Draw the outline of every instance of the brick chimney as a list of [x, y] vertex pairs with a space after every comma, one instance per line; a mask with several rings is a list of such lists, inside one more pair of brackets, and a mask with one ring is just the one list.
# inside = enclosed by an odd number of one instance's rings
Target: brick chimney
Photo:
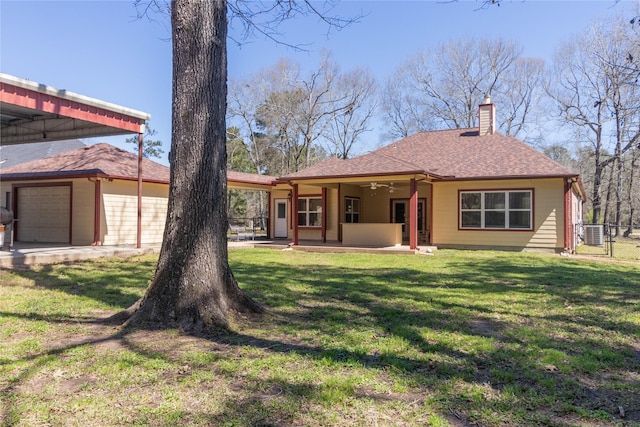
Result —
[[495, 105], [491, 103], [490, 96], [486, 94], [483, 103], [479, 105], [479, 116], [478, 114], [479, 122], [479, 136], [492, 135], [495, 130]]

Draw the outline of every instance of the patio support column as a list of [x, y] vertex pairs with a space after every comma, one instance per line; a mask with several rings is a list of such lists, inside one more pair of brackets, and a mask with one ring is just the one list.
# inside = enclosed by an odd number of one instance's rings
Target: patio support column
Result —
[[327, 208], [326, 210], [327, 203], [326, 199], [327, 195], [327, 189], [326, 187], [322, 187], [322, 220], [321, 218], [322, 226], [322, 239], [323, 243], [326, 243], [326, 233], [327, 227], [326, 223], [327, 219]]
[[142, 222], [142, 170], [143, 148], [143, 133], [138, 133], [138, 168], [137, 197], [137, 230], [136, 247], [141, 249]]
[[292, 210], [293, 238], [292, 245], [298, 245], [298, 184], [292, 184]]
[[94, 236], [92, 246], [101, 246], [101, 239], [100, 241], [101, 234], [101, 179], [97, 178], [94, 183]]
[[410, 227], [409, 232], [409, 241], [410, 249], [417, 249], [418, 233], [418, 200], [417, 183], [415, 178], [411, 178], [409, 191], [410, 197], [409, 209], [410, 213], [409, 223]]
[[267, 191], [268, 198], [267, 213], [267, 222], [266, 227], [267, 239], [272, 239], [271, 232], [272, 207], [272, 193], [271, 191]]

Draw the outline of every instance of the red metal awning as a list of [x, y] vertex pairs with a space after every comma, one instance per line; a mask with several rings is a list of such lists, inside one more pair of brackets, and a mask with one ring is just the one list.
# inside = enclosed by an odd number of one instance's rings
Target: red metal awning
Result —
[[150, 118], [150, 114], [74, 93], [5, 74], [0, 73], [0, 144], [6, 145], [58, 140], [99, 137], [140, 133], [144, 133], [145, 124]]

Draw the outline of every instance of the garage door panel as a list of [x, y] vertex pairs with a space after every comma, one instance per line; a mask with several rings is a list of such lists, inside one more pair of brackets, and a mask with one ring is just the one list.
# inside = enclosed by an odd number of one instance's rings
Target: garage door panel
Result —
[[17, 226], [17, 236], [19, 241], [28, 242], [61, 243], [69, 243], [70, 225], [70, 208], [71, 186], [48, 186], [46, 187], [24, 187], [18, 189], [17, 206], [18, 221]]

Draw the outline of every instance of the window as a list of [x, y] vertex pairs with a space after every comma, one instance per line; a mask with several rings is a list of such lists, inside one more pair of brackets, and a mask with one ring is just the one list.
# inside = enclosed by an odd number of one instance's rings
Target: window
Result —
[[298, 225], [301, 227], [321, 227], [322, 223], [322, 201], [321, 197], [302, 197], [298, 199]]
[[345, 197], [345, 223], [359, 223], [360, 209], [360, 198]]
[[460, 228], [465, 229], [515, 229], [530, 230], [532, 226], [532, 190], [518, 190], [516, 191], [486, 191], [460, 192]]

